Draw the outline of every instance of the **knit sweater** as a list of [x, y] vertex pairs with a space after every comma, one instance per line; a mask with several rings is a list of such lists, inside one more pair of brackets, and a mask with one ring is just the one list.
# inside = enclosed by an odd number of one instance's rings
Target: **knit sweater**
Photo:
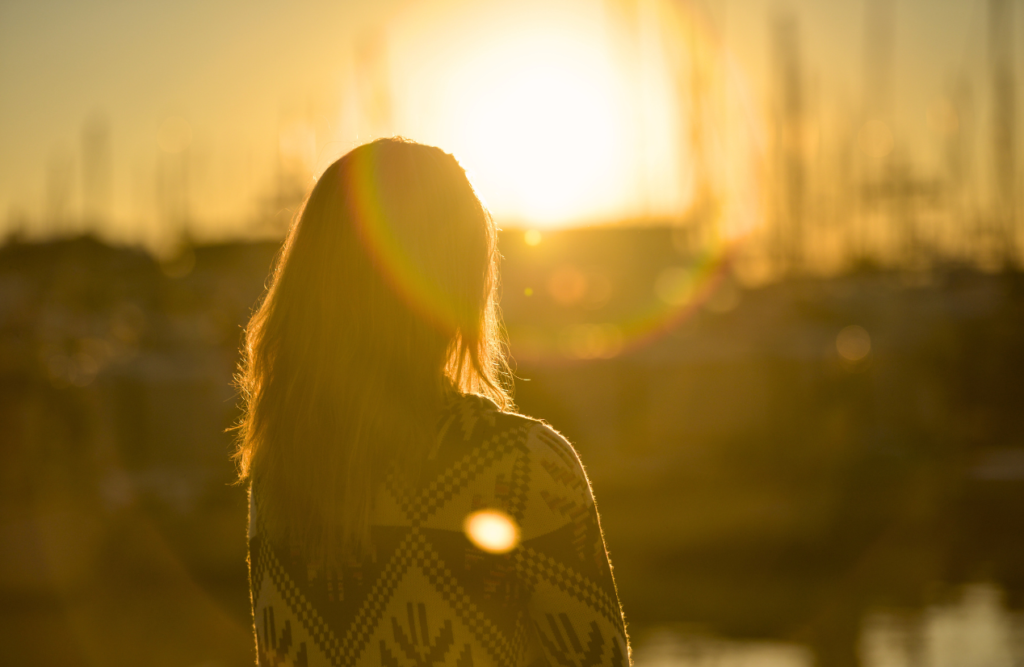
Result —
[[[428, 458], [423, 483], [412, 492], [399, 490], [391, 479], [380, 486], [371, 519], [372, 556], [359, 563], [332, 568], [312, 567], [300, 551], [264, 538], [261, 529], [258, 492], [250, 500], [249, 555], [251, 592], [259, 666], [452, 666], [456, 667], [629, 666], [629, 650], [622, 614], [590, 486], [575, 451], [563, 437], [542, 422], [500, 411], [492, 402], [478, 396], [465, 396], [453, 402], [443, 413], [435, 448]], [[475, 546], [464, 531], [465, 517], [481, 509], [495, 509], [510, 517], [519, 530], [519, 545], [505, 554], [490, 553]]]

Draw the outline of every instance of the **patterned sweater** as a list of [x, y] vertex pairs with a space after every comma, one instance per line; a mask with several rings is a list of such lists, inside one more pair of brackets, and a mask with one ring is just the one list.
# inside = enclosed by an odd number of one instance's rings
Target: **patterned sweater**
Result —
[[[424, 484], [412, 493], [399, 493], [390, 482], [383, 484], [374, 507], [371, 528], [374, 555], [361, 563], [327, 571], [307, 565], [302, 554], [262, 538], [257, 497], [251, 498], [249, 537], [250, 581], [259, 665], [421, 667], [447, 665], [458, 667], [625, 666], [630, 664], [624, 622], [590, 486], [575, 451], [564, 438], [544, 424], [519, 415], [504, 413], [488, 400], [467, 395], [454, 402], [443, 414], [435, 451], [431, 452]], [[488, 553], [475, 546], [464, 532], [464, 521], [472, 512], [490, 508], [502, 511], [518, 525], [521, 542], [507, 554]]]

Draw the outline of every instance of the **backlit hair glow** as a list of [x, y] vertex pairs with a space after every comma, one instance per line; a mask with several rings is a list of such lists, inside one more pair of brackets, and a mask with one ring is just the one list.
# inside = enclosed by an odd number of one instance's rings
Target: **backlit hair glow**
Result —
[[498, 252], [494, 225], [455, 158], [438, 149], [399, 139], [384, 139], [359, 147], [330, 166], [316, 183], [284, 244], [264, 299], [249, 322], [237, 383], [244, 399], [236, 455], [241, 481], [252, 481], [260, 523], [273, 538], [298, 542], [307, 552], [329, 558], [363, 556], [368, 548], [368, 521], [375, 490], [387, 474], [410, 484], [433, 441], [437, 411], [455, 392], [484, 394], [504, 409], [510, 408], [510, 375], [506, 366], [496, 298]]

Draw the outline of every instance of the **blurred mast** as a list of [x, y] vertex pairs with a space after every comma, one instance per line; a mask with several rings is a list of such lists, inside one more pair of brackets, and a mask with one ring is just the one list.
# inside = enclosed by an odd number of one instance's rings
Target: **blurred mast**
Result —
[[158, 158], [156, 173], [156, 196], [158, 215], [163, 229], [159, 235], [161, 244], [165, 246], [164, 251], [189, 244], [191, 215], [190, 196], [190, 157], [188, 144], [184, 144], [172, 151], [164, 150]]
[[102, 228], [110, 220], [113, 194], [112, 183], [112, 153], [109, 121], [103, 114], [97, 114], [90, 117], [83, 125], [81, 138], [82, 162], [82, 222], [85, 230], [96, 230]]
[[46, 221], [52, 233], [59, 235], [72, 234], [72, 208], [74, 185], [74, 161], [72, 155], [63, 150], [56, 150], [51, 155], [46, 167], [46, 179], [45, 183], [46, 193]]
[[373, 138], [389, 136], [392, 130], [394, 105], [393, 101], [387, 36], [383, 28], [378, 27], [360, 34], [355, 43], [354, 50], [357, 79], [360, 118], [362, 127]]
[[778, 101], [775, 136], [777, 173], [776, 190], [777, 194], [776, 217], [772, 242], [772, 254], [776, 270], [782, 274], [797, 273], [803, 268], [804, 252], [804, 200], [805, 196], [804, 147], [804, 103], [801, 76], [798, 24], [796, 18], [789, 13], [777, 16], [772, 27], [774, 60]]
[[1013, 3], [1009, 0], [989, 0], [989, 51], [993, 96], [992, 119], [993, 181], [995, 185], [995, 209], [990, 233], [996, 256], [1007, 266], [1014, 264], [1017, 259], [1016, 198], [1016, 157], [1015, 74], [1013, 64]]
[[893, 2], [889, 0], [867, 0], [865, 7], [865, 103], [868, 116], [888, 120], [892, 100], [891, 79], [893, 44]]
[[709, 63], [705, 51], [708, 47], [701, 37], [701, 21], [707, 19], [707, 11], [694, 0], [688, 0], [681, 4], [686, 10], [686, 25], [689, 31], [685, 44], [686, 64], [676, 75], [677, 91], [682, 109], [689, 109], [685, 120], [681, 119], [679, 151], [680, 165], [690, 164], [689, 172], [683, 168], [679, 185], [681, 191], [693, 193], [672, 234], [673, 244], [679, 252], [688, 257], [694, 257], [704, 250], [715, 245], [719, 239], [719, 206], [711, 179], [707, 144], [709, 104], [713, 104], [709, 81]]
[[705, 110], [708, 103], [708, 91], [707, 70], [709, 66], [704, 56], [698, 33], [698, 12], [703, 11], [692, 0], [689, 4], [689, 25], [691, 33], [688, 46], [690, 55], [690, 87], [689, 148], [693, 165], [693, 199], [689, 210], [686, 214], [690, 228], [691, 244], [690, 252], [697, 252], [701, 248], [711, 247], [717, 242], [718, 226], [717, 206], [710, 181], [707, 154], [707, 126], [705, 120]]
[[[891, 119], [891, 79], [893, 44], [893, 0], [865, 0], [864, 47], [864, 95], [861, 126], [859, 136], [860, 164], [861, 207], [851, 226], [852, 241], [849, 249], [858, 261], [867, 260], [880, 252], [875, 206], [869, 200], [873, 198], [870, 193], [882, 179], [886, 160], [892, 148]], [[886, 149], [885, 133], [888, 133], [888, 148]]]

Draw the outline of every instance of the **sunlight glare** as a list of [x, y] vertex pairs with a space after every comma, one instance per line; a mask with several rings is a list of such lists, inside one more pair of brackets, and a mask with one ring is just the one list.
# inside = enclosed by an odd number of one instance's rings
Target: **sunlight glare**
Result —
[[[635, 7], [620, 7], [583, 0], [523, 0], [517, 3], [472, 3], [466, 0], [411, 5], [388, 29], [390, 84], [394, 98], [387, 124], [389, 131], [444, 148], [459, 160], [488, 209], [504, 227], [540, 232], [581, 225], [703, 219], [713, 231], [700, 241], [738, 241], [759, 225], [761, 217], [756, 181], [760, 173], [759, 111], [751, 101], [744, 72], [728, 57], [701, 16], [668, 0], [654, 0]], [[371, 120], [354, 111], [344, 123], [377, 134]]]
[[654, 284], [654, 290], [659, 299], [667, 304], [676, 306], [686, 304], [693, 298], [695, 287], [692, 271], [682, 267], [668, 267], [660, 272]]
[[496, 554], [506, 554], [518, 545], [520, 538], [519, 530], [512, 518], [503, 512], [496, 510], [480, 510], [467, 515], [464, 524], [464, 532], [473, 544], [485, 552]]
[[510, 205], [518, 216], [546, 226], [587, 215], [595, 215], [608, 204], [607, 195], [614, 191], [615, 175], [623, 159], [622, 121], [616, 116], [615, 78], [601, 64], [601, 59], [588, 61], [568, 45], [548, 45], [523, 53], [521, 48], [496, 49], [483, 57], [490, 62], [490, 75], [475, 81], [471, 98], [456, 106], [455, 122], [460, 126], [460, 157], [486, 178], [507, 184]]

